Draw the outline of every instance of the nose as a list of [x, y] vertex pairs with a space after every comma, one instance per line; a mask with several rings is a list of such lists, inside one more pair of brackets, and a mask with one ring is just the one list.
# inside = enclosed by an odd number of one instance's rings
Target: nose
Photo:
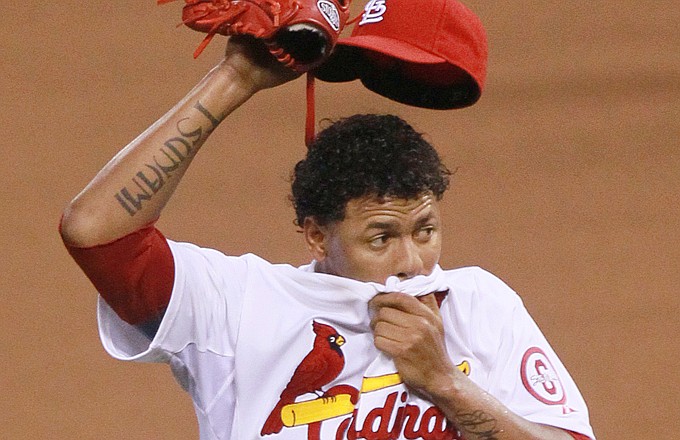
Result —
[[413, 239], [409, 238], [402, 241], [397, 252], [396, 257], [395, 267], [397, 271], [396, 276], [401, 280], [412, 278], [423, 273], [424, 266], [420, 248], [417, 243], [415, 243]]

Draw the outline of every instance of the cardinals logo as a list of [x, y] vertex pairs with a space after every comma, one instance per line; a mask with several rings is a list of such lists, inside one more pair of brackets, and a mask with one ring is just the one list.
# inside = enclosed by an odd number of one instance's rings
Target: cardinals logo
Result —
[[312, 350], [308, 353], [295, 370], [292, 377], [280, 395], [279, 401], [274, 407], [261, 430], [261, 436], [278, 433], [282, 430], [284, 423], [284, 408], [288, 405], [294, 404], [297, 397], [309, 393], [313, 393], [322, 398], [325, 394], [323, 387], [335, 379], [345, 366], [345, 359], [340, 347], [345, 343], [345, 339], [332, 326], [313, 321], [312, 325], [315, 336]]
[[383, 20], [383, 16], [387, 10], [386, 4], [386, 0], [370, 0], [365, 6], [361, 21], [359, 22], [359, 26], [370, 23], [375, 23], [379, 22]]

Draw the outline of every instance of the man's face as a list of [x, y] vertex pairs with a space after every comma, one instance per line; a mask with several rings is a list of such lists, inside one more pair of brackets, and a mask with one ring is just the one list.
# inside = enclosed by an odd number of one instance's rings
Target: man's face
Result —
[[359, 280], [384, 283], [388, 277], [394, 275], [404, 280], [418, 275], [427, 275], [431, 273], [440, 256], [441, 248], [441, 223], [439, 203], [430, 193], [414, 199], [387, 198], [381, 199], [371, 196], [350, 200], [347, 205], [344, 219], [325, 226], [318, 226], [321, 246], [318, 253], [311, 250], [317, 260], [317, 271]]

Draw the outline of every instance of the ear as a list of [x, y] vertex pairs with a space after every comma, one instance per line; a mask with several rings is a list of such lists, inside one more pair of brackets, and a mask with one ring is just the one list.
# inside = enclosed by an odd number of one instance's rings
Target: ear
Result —
[[320, 225], [314, 217], [306, 217], [302, 228], [305, 241], [312, 256], [317, 262], [321, 262], [327, 257], [327, 227]]

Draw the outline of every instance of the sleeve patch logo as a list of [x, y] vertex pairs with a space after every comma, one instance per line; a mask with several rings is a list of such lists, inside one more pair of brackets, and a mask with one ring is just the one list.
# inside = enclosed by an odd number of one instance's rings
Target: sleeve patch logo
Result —
[[523, 385], [531, 395], [541, 402], [548, 405], [563, 405], [566, 401], [566, 393], [557, 373], [549, 359], [541, 349], [537, 347], [531, 347], [525, 353], [522, 359], [521, 368], [521, 377]]

